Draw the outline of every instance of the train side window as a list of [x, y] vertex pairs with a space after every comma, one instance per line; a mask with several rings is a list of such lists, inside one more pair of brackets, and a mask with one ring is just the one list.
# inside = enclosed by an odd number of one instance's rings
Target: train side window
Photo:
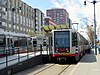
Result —
[[0, 45], [1, 45], [5, 44], [3, 43], [3, 39], [0, 38]]
[[10, 44], [13, 45], [13, 41], [11, 37], [10, 40]]
[[18, 41], [19, 46], [27, 46], [27, 40], [24, 38], [20, 38]]
[[7, 38], [7, 45], [11, 44], [9, 42], [9, 38]]
[[78, 45], [77, 37], [77, 33], [72, 33], [72, 46], [74, 46]]
[[16, 47], [20, 46], [18, 44], [18, 41], [14, 41], [14, 46]]
[[75, 33], [75, 46], [78, 45], [77, 37], [77, 33]]
[[72, 33], [72, 46], [75, 46], [74, 37], [74, 33]]

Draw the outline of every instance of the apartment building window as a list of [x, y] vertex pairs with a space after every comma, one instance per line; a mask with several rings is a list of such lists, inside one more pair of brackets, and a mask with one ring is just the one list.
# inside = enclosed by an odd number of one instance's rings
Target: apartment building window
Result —
[[31, 21], [31, 27], [33, 27], [33, 21]]
[[0, 20], [0, 25], [2, 25], [2, 22]]
[[2, 11], [6, 11], [7, 10], [3, 7], [2, 6]]
[[30, 24], [30, 18], [28, 21], [28, 24]]
[[17, 24], [19, 24], [19, 15], [17, 13]]
[[5, 19], [6, 19], [6, 15], [2, 15], [2, 18]]
[[28, 18], [26, 18], [26, 23], [28, 26]]
[[25, 30], [28, 32], [28, 29]]
[[2, 26], [6, 26], [6, 23], [4, 22], [2, 22]]
[[13, 27], [11, 26], [13, 25], [9, 24], [9, 28]]
[[19, 30], [19, 26], [17, 26], [18, 31]]
[[22, 27], [20, 27], [21, 32], [22, 31]]
[[1, 17], [1, 12], [0, 15]]
[[28, 21], [27, 17], [25, 20], [26, 22], [26, 26], [28, 24], [27, 20]]
[[9, 21], [11, 21], [11, 12], [9, 10], [8, 14], [9, 12]]
[[25, 28], [23, 28], [23, 31], [25, 31]]
[[2, 7], [0, 5], [0, 9], [2, 9]]
[[13, 25], [14, 30], [16, 27], [16, 25]]
[[25, 17], [23, 17], [23, 25], [25, 25]]
[[20, 24], [22, 24], [22, 16], [20, 16]]

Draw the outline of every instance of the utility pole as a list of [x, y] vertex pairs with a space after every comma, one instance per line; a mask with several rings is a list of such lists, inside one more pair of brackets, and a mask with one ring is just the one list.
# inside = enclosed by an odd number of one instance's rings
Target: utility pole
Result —
[[96, 17], [95, 8], [95, 4], [98, 2], [100, 2], [100, 1], [98, 1], [93, 0], [92, 2], [85, 0], [84, 3], [85, 6], [86, 4], [86, 2], [93, 3], [94, 7], [94, 43], [95, 55], [97, 55], [97, 51], [96, 42], [97, 37], [96, 32]]
[[96, 36], [96, 20], [95, 9], [95, 5], [96, 1], [95, 0], [93, 1], [94, 7], [94, 43], [95, 51], [95, 55], [97, 55], [97, 54], [96, 41], [97, 37]]

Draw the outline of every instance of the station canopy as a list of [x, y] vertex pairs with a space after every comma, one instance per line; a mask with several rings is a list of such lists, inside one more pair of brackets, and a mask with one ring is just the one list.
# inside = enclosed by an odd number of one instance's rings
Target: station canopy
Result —
[[67, 25], [58, 25], [52, 26], [54, 25], [50, 25], [48, 26], [44, 26], [42, 27], [44, 31], [51, 31], [55, 29], [64, 29], [68, 28]]

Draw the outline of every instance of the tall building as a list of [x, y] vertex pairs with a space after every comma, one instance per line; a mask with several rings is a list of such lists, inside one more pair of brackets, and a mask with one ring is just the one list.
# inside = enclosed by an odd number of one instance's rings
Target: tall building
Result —
[[[24, 1], [18, 0], [0, 0], [0, 29], [4, 30], [5, 31], [18, 32], [16, 33], [30, 34], [31, 32], [31, 34], [35, 32], [37, 32], [35, 28], [36, 24], [35, 22], [36, 22], [39, 21], [37, 22], [42, 22], [42, 20], [38, 19], [37, 20], [37, 21], [34, 20], [38, 17], [35, 17], [35, 9], [23, 2]], [[42, 13], [42, 12], [41, 10], [38, 14], [38, 15]], [[42, 17], [44, 16], [39, 16]]]
[[51, 17], [53, 21], [59, 25], [64, 24], [64, 25], [68, 25], [69, 28], [69, 16], [68, 12], [64, 9], [60, 9], [54, 8], [56, 9], [48, 9], [46, 12], [47, 16]]
[[34, 29], [35, 27], [35, 32], [36, 34], [40, 34], [42, 31], [43, 22], [44, 18], [43, 20], [44, 16], [44, 12], [43, 14], [42, 11], [37, 8], [35, 8], [34, 11], [34, 21], [35, 25]]

